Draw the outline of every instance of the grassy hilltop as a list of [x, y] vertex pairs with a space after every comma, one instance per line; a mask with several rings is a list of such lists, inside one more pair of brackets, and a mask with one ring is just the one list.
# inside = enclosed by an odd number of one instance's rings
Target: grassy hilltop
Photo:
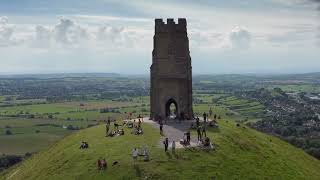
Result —
[[[216, 150], [211, 152], [206, 152], [196, 149], [180, 150], [174, 155], [164, 153], [163, 149], [157, 147], [160, 138], [158, 130], [147, 124], [143, 124], [145, 134], [142, 136], [131, 135], [129, 129], [125, 129], [126, 131], [124, 136], [109, 138], [104, 137], [105, 126], [101, 125], [89, 128], [70, 135], [45, 150], [41, 151], [22, 163], [4, 172], [0, 179], [111, 179], [211, 179], [214, 177], [218, 179], [319, 179], [320, 175], [320, 162], [303, 151], [294, 147], [279, 139], [256, 131], [249, 128], [237, 127], [233, 121], [221, 120], [219, 129], [209, 129], [208, 135], [214, 142], [216, 146]], [[140, 147], [144, 145], [148, 145], [151, 155], [151, 161], [147, 162], [139, 161], [136, 166], [133, 165], [131, 157], [131, 151], [135, 146]], [[96, 167], [96, 160], [100, 157], [105, 157], [108, 163], [108, 170], [99, 172]], [[86, 150], [80, 150], [79, 145], [82, 140], [89, 142], [90, 148]], [[120, 162], [115, 166], [110, 166], [113, 161]]]

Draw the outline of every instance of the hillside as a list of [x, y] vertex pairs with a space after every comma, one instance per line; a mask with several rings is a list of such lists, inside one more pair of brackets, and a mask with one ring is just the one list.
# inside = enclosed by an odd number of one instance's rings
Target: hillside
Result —
[[[221, 120], [219, 129], [209, 129], [208, 135], [214, 142], [216, 146], [216, 150], [211, 152], [205, 152], [197, 149], [183, 150], [179, 150], [175, 155], [171, 155], [164, 153], [163, 149], [157, 148], [157, 144], [159, 140], [160, 136], [157, 129], [152, 128], [149, 124], [143, 124], [145, 134], [142, 136], [135, 136], [130, 134], [129, 129], [125, 129], [126, 131], [124, 136], [109, 138], [104, 137], [104, 126], [102, 125], [83, 130], [69, 136], [60, 141], [49, 148], [35, 155], [21, 164], [8, 170], [2, 175], [0, 179], [114, 179], [211, 179], [214, 177], [218, 179], [316, 179], [320, 178], [320, 162], [306, 153], [279, 139], [256, 131], [246, 127], [237, 127], [233, 121], [229, 121]], [[140, 147], [146, 145], [149, 147], [151, 155], [151, 161], [147, 162], [139, 161], [136, 166], [132, 166], [131, 151], [135, 146]], [[106, 157], [108, 164], [108, 170], [99, 172], [96, 167], [96, 160], [100, 157]], [[90, 147], [86, 150], [80, 150], [79, 145], [82, 140], [88, 141]], [[114, 161], [119, 161], [118, 165], [114, 166], [109, 165]]]

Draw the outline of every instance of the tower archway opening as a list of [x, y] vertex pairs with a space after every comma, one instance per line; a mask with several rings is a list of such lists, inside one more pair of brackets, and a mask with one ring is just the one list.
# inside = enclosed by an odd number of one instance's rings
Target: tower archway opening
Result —
[[178, 118], [178, 107], [176, 101], [173, 99], [169, 99], [166, 104], [166, 118], [170, 119], [174, 119]]

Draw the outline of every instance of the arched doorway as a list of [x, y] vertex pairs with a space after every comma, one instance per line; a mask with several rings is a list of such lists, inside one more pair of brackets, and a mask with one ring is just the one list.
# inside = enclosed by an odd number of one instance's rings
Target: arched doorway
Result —
[[172, 119], [176, 119], [178, 116], [178, 108], [177, 104], [175, 100], [171, 98], [171, 99], [168, 100], [165, 106], [166, 112], [166, 118]]

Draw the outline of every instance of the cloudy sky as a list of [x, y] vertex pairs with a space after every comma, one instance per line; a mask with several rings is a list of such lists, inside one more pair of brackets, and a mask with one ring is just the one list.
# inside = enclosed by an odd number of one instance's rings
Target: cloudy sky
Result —
[[235, 0], [224, 1], [218, 0], [158, 0], [64, 0], [0, 0], [0, 74], [49, 73], [100, 72], [109, 72], [129, 74], [148, 74], [151, 63], [152, 40], [154, 31], [154, 18], [174, 18], [183, 17], [187, 18], [193, 70], [194, 74], [249, 73], [299, 73], [320, 71], [320, 10], [318, 0]]

